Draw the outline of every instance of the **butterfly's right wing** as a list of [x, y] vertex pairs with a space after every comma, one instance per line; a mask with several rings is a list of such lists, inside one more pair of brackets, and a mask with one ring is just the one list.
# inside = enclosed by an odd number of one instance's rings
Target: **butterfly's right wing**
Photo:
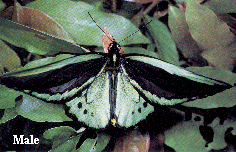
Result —
[[137, 90], [131, 84], [129, 79], [122, 69], [120, 69], [120, 71], [117, 75], [117, 80], [116, 84], [117, 86], [116, 91], [116, 95], [115, 116], [118, 126], [127, 128], [131, 126], [135, 125], [142, 120], [144, 120], [148, 115], [154, 111], [154, 107], [151, 105], [141, 97]]
[[133, 54], [123, 55], [122, 66], [121, 66], [126, 76], [129, 78], [129, 82], [139, 93], [142, 96], [148, 101], [153, 104], [172, 105], [189, 101], [193, 100], [197, 98], [202, 98], [213, 95], [224, 90], [232, 87], [232, 85], [226, 83], [215, 79], [211, 78], [186, 70], [182, 68], [168, 63], [155, 58], [143, 55]]

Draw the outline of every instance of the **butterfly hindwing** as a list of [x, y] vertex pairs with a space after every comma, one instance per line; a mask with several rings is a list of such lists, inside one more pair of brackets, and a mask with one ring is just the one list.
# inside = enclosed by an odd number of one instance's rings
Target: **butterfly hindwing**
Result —
[[145, 119], [148, 114], [153, 112], [154, 111], [154, 107], [144, 100], [134, 88], [130, 82], [129, 83], [129, 78], [125, 75], [123, 69], [121, 69], [117, 76], [118, 80], [117, 84], [116, 97], [116, 103], [115, 114], [117, 118], [117, 124], [120, 126], [124, 127], [128, 127], [132, 126], [136, 124], [142, 120]]
[[157, 103], [163, 105], [172, 105], [183, 102], [192, 100], [198, 98], [202, 98], [211, 95], [213, 95], [226, 89], [232, 87], [232, 86], [228, 84], [221, 81], [206, 77], [206, 76], [199, 75], [192, 72], [176, 66], [151, 57], [141, 55], [137, 55], [133, 54], [134, 55], [126, 55], [123, 61], [123, 65], [125, 73], [129, 79], [130, 83], [134, 86], [139, 93], [145, 97], [152, 103]]
[[77, 117], [79, 121], [83, 122], [87, 125], [94, 128], [104, 128], [108, 125], [110, 118], [110, 112], [109, 91], [109, 81], [108, 72], [105, 72], [105, 67], [103, 67], [100, 72], [96, 76], [91, 84], [86, 88], [84, 90], [81, 95], [66, 103], [66, 105], [70, 108], [69, 112], [73, 114]]

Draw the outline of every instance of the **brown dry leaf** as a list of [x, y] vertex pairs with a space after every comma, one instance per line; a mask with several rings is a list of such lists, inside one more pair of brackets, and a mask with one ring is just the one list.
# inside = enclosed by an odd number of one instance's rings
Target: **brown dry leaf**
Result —
[[106, 28], [105, 28], [102, 30], [106, 33], [103, 33], [102, 40], [104, 51], [106, 53], [108, 53], [108, 48], [109, 46], [112, 42], [114, 40]]
[[13, 10], [13, 6], [11, 6], [9, 7], [3, 11], [0, 12], [0, 17], [5, 18], [9, 20], [13, 19], [12, 18]]
[[[75, 42], [71, 39], [69, 35], [60, 24], [56, 22], [53, 18], [41, 11], [40, 10], [22, 6], [18, 3], [16, 1], [14, 7], [12, 6], [5, 10], [1, 15], [4, 17], [9, 19], [9, 16], [15, 22], [22, 24], [29, 27], [37, 30], [42, 31], [48, 34], [67, 41], [75, 44]], [[46, 38], [42, 37], [38, 36], [39, 39], [44, 39]]]
[[[108, 49], [111, 43], [113, 43], [115, 40], [110, 34], [106, 28], [105, 28], [102, 30], [106, 33], [103, 33], [102, 40], [104, 51], [105, 53], [109, 53], [109, 50]], [[122, 47], [118, 48], [120, 49], [119, 53], [124, 54], [123, 48]]]
[[144, 152], [148, 152], [150, 144], [150, 138], [149, 134], [141, 135], [141, 133], [136, 129], [127, 134], [126, 136], [122, 137], [117, 140], [114, 152]]

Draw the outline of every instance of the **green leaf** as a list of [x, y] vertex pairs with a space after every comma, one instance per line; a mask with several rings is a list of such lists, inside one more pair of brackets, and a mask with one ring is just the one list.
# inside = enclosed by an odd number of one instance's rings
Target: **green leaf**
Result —
[[150, 31], [153, 38], [158, 49], [158, 53], [161, 59], [167, 62], [177, 65], [179, 65], [179, 58], [178, 54], [177, 49], [170, 33], [167, 27], [163, 23], [156, 19], [146, 16], [146, 23], [150, 21], [152, 22], [147, 25], [149, 31]]
[[72, 119], [71, 119], [65, 115], [65, 111], [63, 105], [59, 104], [57, 104], [47, 103], [40, 100], [27, 95], [24, 95], [23, 98], [23, 102], [21, 106], [19, 107], [18, 114], [24, 117], [34, 121], [41, 122], [46, 122], [44, 121], [53, 122], [59, 122], [68, 121], [72, 121]]
[[214, 12], [223, 14], [224, 13], [236, 13], [236, 0], [207, 0], [207, 1], [203, 3], [203, 5], [209, 8], [214, 11]]
[[85, 60], [94, 59], [101, 57], [101, 56], [96, 54], [84, 55], [77, 56], [68, 54], [60, 54], [62, 55], [58, 55], [55, 57], [49, 57], [30, 62], [31, 63], [26, 64], [23, 68], [19, 68], [3, 75], [3, 77], [12, 76], [14, 76], [19, 77], [32, 75], [41, 73], [46, 72], [52, 70], [58, 69], [62, 67], [67, 65], [85, 61]]
[[97, 143], [95, 147], [95, 152], [100, 152], [101, 151], [106, 147], [110, 140], [110, 136], [109, 135], [104, 133], [100, 133], [96, 139]]
[[188, 0], [186, 12], [186, 17], [187, 23], [189, 27], [190, 32], [193, 38], [204, 51], [202, 55], [206, 60], [215, 66], [232, 70], [235, 64], [235, 58], [236, 60], [235, 51], [236, 43], [234, 33], [230, 32], [229, 28], [226, 23], [219, 20], [212, 10], [211, 10], [206, 7], [199, 4], [194, 0]]
[[61, 127], [57, 127], [46, 130], [43, 134], [43, 137], [47, 139], [55, 139], [55, 137], [62, 137], [62, 138], [67, 136], [68, 137], [77, 133], [76, 130], [71, 127], [67, 126], [59, 126]]
[[22, 95], [22, 93], [8, 88], [3, 85], [0, 85], [0, 109], [4, 109], [11, 108], [15, 107], [15, 100], [18, 96]]
[[95, 143], [96, 145], [96, 139], [93, 139], [87, 138], [80, 147], [77, 151], [78, 152], [90, 152], [95, 151], [94, 148]]
[[[21, 66], [21, 62], [20, 59], [16, 53], [8, 46], [2, 41], [0, 39], [0, 74], [2, 74], [8, 71], [9, 71], [13, 70], [20, 67]], [[6, 69], [7, 71], [5, 71]]]
[[[214, 131], [213, 141], [207, 144], [207, 143], [204, 139], [200, 132], [200, 131], [199, 127], [204, 125], [203, 120], [204, 120], [202, 116], [193, 113], [192, 120], [187, 121], [183, 121], [177, 124], [165, 132], [165, 144], [166, 144], [171, 147], [176, 151], [180, 151], [203, 152], [208, 152], [212, 150], [214, 150], [225, 151], [222, 149], [226, 148], [227, 145], [224, 139], [226, 130], [231, 127], [233, 128], [235, 126], [236, 122], [231, 120], [226, 120], [223, 125], [219, 125], [219, 118], [217, 118], [210, 124], [206, 126], [210, 128]], [[193, 120], [197, 117], [200, 117], [200, 121], [197, 121]], [[205, 146], [206, 144], [209, 146]]]
[[[16, 75], [14, 76], [22, 76], [35, 74], [44, 72], [49, 71], [53, 69], [54, 69], [59, 66], [59, 67], [67, 65], [65, 64], [67, 63], [60, 63], [61, 60], [63, 62], [63, 60], [68, 59], [74, 57], [74, 55], [66, 54], [60, 54], [62, 55], [58, 55], [55, 57], [49, 57], [42, 59], [37, 60], [30, 62], [23, 67], [24, 68], [19, 68], [15, 70], [11, 71], [12, 72], [16, 72]], [[53, 67], [51, 64], [53, 64], [54, 63]], [[73, 62], [72, 60], [71, 62]], [[69, 63], [69, 60], [68, 61]]]
[[79, 141], [81, 136], [81, 133], [80, 135], [73, 137], [72, 137], [66, 141], [62, 142], [57, 146], [52, 149], [51, 151], [54, 152], [60, 152], [65, 151], [72, 152], [76, 150], [76, 145]]
[[15, 107], [11, 108], [9, 108], [5, 109], [3, 117], [0, 119], [0, 124], [4, 123], [14, 118], [18, 115], [17, 112], [17, 108], [22, 104], [22, 100], [18, 101], [17, 101], [15, 105]]
[[147, 46], [147, 50], [149, 53], [152, 52], [154, 53], [151, 53], [150, 56], [160, 59], [160, 57], [158, 53], [154, 51], [157, 49], [156, 48], [155, 44], [150, 44]]
[[0, 1], [0, 11], [2, 11], [5, 7], [6, 6], [4, 2], [1, 0]]
[[173, 6], [171, 6], [170, 8], [169, 6], [168, 16], [169, 14], [168, 20], [168, 24], [172, 35], [175, 42], [177, 46], [185, 57], [188, 58], [195, 58], [197, 54], [199, 54], [201, 50], [199, 48], [196, 42], [192, 37], [189, 31], [189, 29], [186, 21], [184, 12], [177, 8]]
[[98, 134], [96, 138], [94, 139], [87, 138], [80, 147], [77, 151], [80, 152], [90, 152], [88, 151], [93, 152], [91, 151], [95, 152], [99, 152], [103, 150], [107, 145], [109, 143], [110, 137], [109, 135], [103, 133], [99, 133], [101, 134]]
[[204, 67], [187, 67], [186, 69], [190, 70], [203, 75], [207, 76], [211, 78], [216, 78], [214, 79], [220, 80], [224, 82], [226, 82], [230, 84], [234, 85], [234, 84], [236, 81], [236, 74], [227, 70], [214, 67], [206, 66]]
[[160, 57], [157, 55], [159, 54], [153, 51], [151, 51], [138, 47], [140, 48], [136, 47], [123, 47], [125, 53], [129, 54], [132, 53], [142, 54], [157, 58]]
[[[37, 0], [26, 6], [36, 8], [46, 13], [55, 19], [59, 23], [63, 26], [63, 27], [78, 44], [83, 45], [91, 45], [102, 46], [102, 36], [103, 32], [99, 29], [87, 13], [89, 12], [96, 22], [101, 28], [106, 27], [112, 36], [117, 39], [118, 42], [122, 40], [138, 30], [130, 21], [121, 16], [110, 13], [106, 13], [99, 10], [94, 7], [93, 6], [81, 1], [77, 2], [66, 0], [53, 0], [49, 1], [45, 0]], [[121, 45], [137, 44], [144, 43], [149, 43], [149, 40], [138, 31], [134, 36], [130, 37], [124, 41], [122, 41]]]
[[[77, 131], [74, 129], [68, 126], [59, 126], [61, 127], [57, 127], [46, 130], [43, 134], [43, 136], [44, 138], [52, 140], [53, 144], [52, 149], [53, 147], [52, 151], [58, 151], [62, 150], [64, 151], [75, 150], [77, 142], [78, 142], [82, 134], [85, 129], [86, 128], [81, 128], [81, 129]], [[80, 133], [79, 134], [79, 135], [76, 134]]]
[[0, 18], [0, 38], [16, 46], [21, 47], [26, 49], [30, 52], [42, 55], [49, 54], [54, 54], [60, 52], [61, 52], [83, 53], [87, 51], [81, 49], [81, 48], [73, 44], [55, 37], [51, 36], [46, 33], [38, 31], [33, 29], [13, 22], [2, 18]]

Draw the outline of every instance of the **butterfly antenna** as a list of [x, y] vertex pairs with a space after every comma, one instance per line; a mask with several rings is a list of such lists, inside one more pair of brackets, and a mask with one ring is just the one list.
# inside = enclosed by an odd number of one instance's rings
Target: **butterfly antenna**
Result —
[[[120, 41], [119, 42], [119, 43], [125, 40], [133, 35], [139, 31], [140, 31], [140, 29], [136, 31], [132, 33], [132, 34]], [[148, 25], [152, 20], [150, 21], [141, 27], [144, 27]]]
[[112, 41], [113, 41], [113, 40], [109, 38], [106, 34], [106, 32], [98, 25], [89, 12], [88, 13], [89, 15], [93, 21], [100, 30]]
[[104, 32], [102, 33], [105, 33], [106, 34], [102, 28], [98, 25], [89, 12], [88, 13], [89, 15], [98, 28]]

